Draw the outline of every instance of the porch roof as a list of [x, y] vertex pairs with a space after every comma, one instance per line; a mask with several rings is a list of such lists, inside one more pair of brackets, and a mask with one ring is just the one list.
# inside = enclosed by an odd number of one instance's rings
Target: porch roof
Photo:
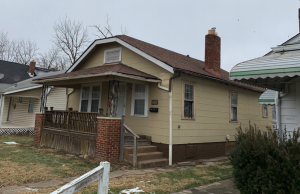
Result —
[[112, 75], [138, 80], [152, 82], [160, 82], [160, 79], [154, 76], [133, 68], [121, 63], [115, 63], [113, 64], [107, 64], [86, 69], [84, 69], [67, 73], [64, 73], [56, 75], [33, 79], [32, 83], [36, 83], [43, 84], [48, 82], [52, 82], [66, 80], [70, 80], [82, 78], [96, 77]]

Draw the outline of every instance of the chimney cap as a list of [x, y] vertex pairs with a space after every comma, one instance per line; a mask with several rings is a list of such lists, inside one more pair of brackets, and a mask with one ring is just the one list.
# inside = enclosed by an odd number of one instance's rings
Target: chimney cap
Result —
[[216, 31], [216, 27], [211, 28], [209, 31], [208, 29], [208, 34], [212, 34], [218, 36], [218, 33]]

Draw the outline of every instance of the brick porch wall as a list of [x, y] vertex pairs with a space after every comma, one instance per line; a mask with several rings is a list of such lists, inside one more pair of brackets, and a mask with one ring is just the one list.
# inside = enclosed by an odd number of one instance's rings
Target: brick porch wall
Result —
[[114, 162], [119, 160], [120, 145], [121, 129], [121, 118], [97, 117], [97, 127], [96, 144], [95, 157], [97, 160], [104, 161]]
[[38, 145], [40, 145], [41, 137], [41, 131], [43, 127], [44, 114], [42, 113], [36, 113], [35, 120], [34, 135], [34, 145], [40, 146]]
[[[185, 161], [191, 159], [206, 159], [219, 157], [224, 156], [226, 156], [226, 152], [228, 151], [227, 144], [226, 142], [215, 142], [211, 143], [207, 143], [187, 144], [181, 144], [173, 145], [173, 163]], [[163, 152], [163, 157], [168, 158], [169, 156], [169, 145], [167, 144], [157, 143], [153, 142], [152, 145], [154, 145], [158, 147], [158, 151]], [[187, 152], [188, 146], [193, 146], [194, 156], [195, 157], [188, 157]]]

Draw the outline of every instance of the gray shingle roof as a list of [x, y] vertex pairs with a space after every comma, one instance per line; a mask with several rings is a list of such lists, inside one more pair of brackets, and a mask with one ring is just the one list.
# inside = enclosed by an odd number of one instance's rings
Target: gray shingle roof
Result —
[[9, 84], [13, 84], [30, 78], [29, 74], [27, 73], [28, 71], [29, 66], [27, 65], [11, 62], [0, 60], [0, 74], [4, 74], [4, 76], [1, 80], [0, 78], [0, 84], [2, 83]]

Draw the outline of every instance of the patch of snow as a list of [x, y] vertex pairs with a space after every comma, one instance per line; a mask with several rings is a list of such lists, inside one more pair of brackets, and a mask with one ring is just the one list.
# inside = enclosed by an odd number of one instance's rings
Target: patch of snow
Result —
[[26, 186], [26, 188], [27, 190], [32, 191], [38, 191], [38, 189], [27, 188]]
[[143, 190], [139, 190], [139, 187], [135, 187], [137, 188], [131, 189], [122, 190], [120, 193], [130, 194], [131, 193], [138, 193], [145, 192]]

